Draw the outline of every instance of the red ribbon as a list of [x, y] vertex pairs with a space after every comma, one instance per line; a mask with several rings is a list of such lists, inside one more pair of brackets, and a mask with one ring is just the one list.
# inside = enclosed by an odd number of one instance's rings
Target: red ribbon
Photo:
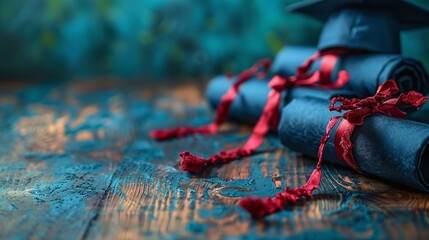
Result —
[[[362, 172], [356, 162], [352, 151], [353, 145], [351, 141], [351, 137], [356, 126], [359, 126], [363, 124], [365, 118], [373, 114], [377, 113], [399, 118], [405, 117], [407, 113], [399, 109], [402, 107], [409, 107], [418, 108], [426, 102], [427, 98], [418, 92], [412, 91], [400, 94], [398, 97], [395, 97], [400, 91], [395, 81], [393, 80], [389, 80], [379, 87], [379, 88], [374, 96], [363, 99], [357, 99], [355, 98], [349, 99], [342, 97], [333, 98], [329, 110], [340, 112], [344, 110], [350, 110], [341, 116], [343, 119], [337, 129], [334, 140], [335, 150], [339, 158], [347, 165], [357, 171]], [[341, 117], [335, 117], [330, 120], [331, 124], [326, 130], [328, 133], [334, 127]], [[335, 106], [339, 101], [342, 105]]]
[[[288, 77], [274, 76], [269, 85], [272, 89], [268, 96], [267, 102], [263, 110], [262, 114], [252, 132], [251, 136], [243, 147], [221, 152], [206, 159], [192, 154], [188, 152], [184, 152], [180, 153], [182, 170], [196, 173], [200, 171], [204, 168], [210, 165], [230, 162], [235, 159], [250, 156], [263, 142], [265, 136], [272, 127], [276, 128], [279, 120], [279, 108], [281, 100], [281, 93], [286, 89], [297, 86], [304, 86], [324, 89], [331, 88], [339, 88], [345, 85], [349, 78], [348, 72], [344, 71], [339, 71], [337, 81], [331, 82], [330, 77], [337, 58], [340, 55], [348, 53], [342, 49], [334, 50], [317, 53], [308, 60], [304, 65], [299, 68], [297, 76]], [[324, 57], [321, 65], [321, 69], [307, 77], [306, 73], [314, 62], [321, 57]]]
[[[276, 195], [274, 198], [258, 199], [246, 198], [240, 201], [239, 205], [244, 208], [256, 218], [262, 217], [284, 209], [284, 205], [295, 203], [302, 197], [310, 197], [313, 191], [319, 187], [322, 175], [321, 165], [325, 146], [330, 137], [330, 132], [342, 117], [343, 119], [336, 133], [334, 142], [336, 151], [339, 158], [343, 160], [347, 165], [360, 172], [360, 170], [353, 156], [353, 145], [351, 142], [351, 138], [354, 128], [363, 124], [365, 118], [376, 113], [387, 115], [394, 117], [403, 117], [407, 114], [399, 108], [402, 107], [411, 107], [418, 108], [427, 101], [426, 97], [419, 93], [412, 91], [405, 94], [401, 93], [398, 97], [394, 97], [399, 93], [399, 89], [393, 80], [389, 80], [380, 86], [375, 96], [362, 99], [338, 97], [332, 99], [329, 110], [341, 112], [343, 110], [350, 110], [343, 115], [331, 118], [327, 125], [325, 135], [321, 140], [318, 153], [318, 162], [309, 179], [302, 187], [292, 188], [287, 187], [285, 191]], [[343, 103], [338, 106], [334, 106], [339, 102]]]
[[221, 124], [225, 122], [228, 116], [229, 109], [237, 95], [241, 85], [251, 78], [256, 75], [259, 79], [263, 79], [266, 75], [271, 64], [271, 59], [262, 59], [257, 62], [250, 68], [242, 72], [226, 94], [224, 94], [221, 100], [219, 105], [216, 110], [216, 114], [214, 122], [210, 124], [203, 126], [196, 127], [190, 126], [181, 127], [166, 129], [159, 129], [151, 131], [149, 134], [152, 138], [159, 140], [167, 140], [167, 139], [184, 137], [188, 135], [197, 134], [213, 134], [217, 132]]

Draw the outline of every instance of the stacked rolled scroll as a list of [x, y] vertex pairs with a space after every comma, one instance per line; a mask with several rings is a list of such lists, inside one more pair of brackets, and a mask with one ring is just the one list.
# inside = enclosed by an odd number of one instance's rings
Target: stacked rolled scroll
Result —
[[[294, 150], [312, 157], [317, 157], [320, 140], [324, 134], [326, 126], [330, 118], [339, 114], [328, 110], [331, 98], [339, 96], [363, 98], [374, 95], [380, 85], [390, 79], [394, 80], [402, 92], [415, 91], [426, 94], [429, 88], [428, 75], [420, 62], [400, 55], [388, 54], [372, 54], [363, 53], [339, 57], [335, 64], [332, 79], [341, 70], [346, 70], [350, 76], [349, 82], [340, 89], [330, 90], [321, 90], [312, 88], [298, 87], [286, 90], [283, 94], [281, 107], [281, 120], [278, 127], [278, 133], [284, 145]], [[427, 146], [429, 142], [429, 125], [413, 121], [376, 114], [367, 118], [362, 126], [358, 126], [351, 137], [354, 146], [353, 153], [361, 171], [368, 174], [424, 191], [429, 191], [429, 150]], [[229, 111], [229, 118], [250, 123], [255, 123], [261, 114], [265, 105], [270, 88], [268, 82], [270, 78], [262, 79], [255, 78], [243, 84]], [[279, 52], [270, 70], [271, 75], [291, 76], [295, 74], [299, 66], [314, 53], [316, 49], [304, 47], [287, 47]], [[234, 82], [234, 77], [217, 76], [209, 83], [207, 91], [208, 102], [214, 107], [218, 105], [222, 97], [228, 90]], [[336, 154], [332, 140], [330, 140], [324, 150], [324, 160], [345, 166]], [[316, 71], [321, 63], [315, 63], [310, 71]], [[424, 120], [425, 116], [419, 115], [419, 119]]]

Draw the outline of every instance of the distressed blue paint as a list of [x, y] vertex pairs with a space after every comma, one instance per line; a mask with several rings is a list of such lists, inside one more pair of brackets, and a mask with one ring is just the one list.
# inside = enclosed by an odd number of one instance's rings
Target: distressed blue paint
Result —
[[[196, 124], [209, 122], [212, 112], [206, 105], [190, 106], [184, 105], [189, 116], [176, 115], [170, 111], [154, 109], [154, 105], [163, 102], [164, 97], [152, 98], [139, 97], [146, 91], [139, 84], [128, 86], [101, 87], [103, 82], [76, 85], [72, 83], [24, 87], [17, 92], [3, 92], [2, 97], [11, 96], [11, 101], [1, 102], [0, 107], [7, 110], [1, 113], [0, 138], [0, 217], [0, 238], [24, 239], [31, 238], [69, 238], [102, 239], [123, 238], [127, 236], [170, 239], [215, 237], [237, 239], [269, 238], [281, 236], [295, 238], [393, 238], [420, 237], [427, 233], [429, 223], [427, 217], [428, 196], [392, 187], [344, 169], [325, 166], [321, 189], [317, 190], [314, 198], [299, 203], [263, 220], [251, 220], [247, 212], [235, 205], [241, 196], [273, 196], [284, 188], [287, 182], [293, 186], [304, 182], [314, 166], [314, 161], [303, 158], [298, 154], [283, 148], [275, 135], [270, 135], [258, 155], [205, 171], [202, 175], [196, 176], [180, 171], [178, 163], [178, 153], [184, 149], [206, 156], [225, 148], [237, 146], [246, 140], [248, 132], [235, 133], [240, 126], [234, 125], [226, 131], [212, 136], [195, 136], [164, 142], [157, 142], [147, 137], [148, 131], [156, 127], [192, 122]], [[97, 110], [78, 121], [84, 108], [92, 107]], [[412, 229], [411, 235], [400, 231], [405, 226]], [[273, 180], [274, 176], [280, 181], [278, 187]]]

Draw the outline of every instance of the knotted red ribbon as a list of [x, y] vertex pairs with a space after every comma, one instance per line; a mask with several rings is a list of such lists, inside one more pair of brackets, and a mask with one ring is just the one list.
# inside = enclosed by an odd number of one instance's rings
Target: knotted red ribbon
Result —
[[[359, 126], [363, 124], [365, 118], [373, 114], [377, 113], [399, 118], [405, 117], [407, 113], [400, 109], [402, 107], [409, 107], [418, 108], [426, 102], [427, 98], [418, 92], [412, 91], [400, 94], [399, 96], [395, 97], [400, 91], [395, 81], [389, 80], [382, 85], [381, 85], [374, 96], [363, 99], [357, 99], [355, 98], [349, 99], [342, 97], [333, 98], [329, 110], [340, 112], [344, 110], [350, 110], [342, 115], [344, 116], [331, 118], [326, 129], [326, 135], [328, 135], [331, 130], [341, 118], [343, 118], [336, 132], [334, 140], [335, 150], [338, 157], [347, 165], [357, 171], [362, 172], [356, 162], [352, 151], [353, 145], [351, 141], [351, 137], [356, 126]], [[339, 101], [342, 105], [335, 106]]]
[[[262, 144], [265, 136], [271, 128], [276, 128], [279, 120], [279, 110], [281, 99], [281, 93], [286, 89], [297, 86], [304, 86], [324, 89], [331, 88], [339, 88], [345, 85], [349, 78], [348, 72], [344, 71], [339, 71], [337, 80], [331, 83], [331, 74], [339, 55], [347, 54], [347, 51], [343, 49], [334, 49], [320, 53], [317, 53], [313, 56], [302, 66], [298, 70], [297, 76], [287, 77], [283, 77], [278, 75], [273, 77], [269, 84], [271, 90], [268, 96], [267, 102], [263, 110], [262, 114], [252, 132], [251, 136], [243, 147], [221, 152], [206, 159], [201, 157], [196, 156], [188, 152], [184, 152], [180, 153], [182, 170], [197, 173], [209, 165], [225, 163], [229, 162], [238, 158], [249, 156], [256, 151], [258, 147]], [[308, 77], [306, 73], [314, 62], [318, 59], [323, 57], [320, 70], [316, 71]]]
[[263, 79], [266, 75], [271, 65], [272, 61], [269, 59], [262, 59], [257, 62], [250, 68], [242, 72], [226, 94], [222, 98], [216, 110], [215, 120], [210, 124], [202, 126], [197, 127], [189, 126], [166, 129], [159, 129], [151, 131], [149, 134], [152, 138], [159, 140], [167, 140], [167, 139], [184, 137], [188, 135], [197, 134], [213, 134], [217, 132], [221, 124], [225, 122], [228, 116], [228, 112], [231, 105], [238, 93], [240, 86], [248, 80], [252, 78], [253, 76], [257, 76], [259, 79]]
[[[397, 96], [400, 91], [396, 84], [392, 79], [380, 86], [378, 90], [374, 96], [363, 99], [357, 99], [355, 98], [349, 99], [342, 97], [333, 98], [329, 110], [341, 112], [343, 110], [350, 110], [341, 116], [331, 118], [327, 125], [325, 135], [321, 140], [318, 153], [318, 162], [309, 179], [302, 187], [292, 188], [287, 187], [285, 191], [276, 195], [274, 198], [258, 199], [246, 198], [240, 201], [239, 205], [251, 213], [253, 217], [257, 218], [265, 216], [284, 209], [287, 204], [295, 203], [302, 197], [310, 197], [313, 191], [319, 187], [322, 175], [321, 165], [325, 146], [330, 137], [330, 132], [342, 117], [343, 120], [337, 130], [334, 142], [337, 156], [344, 161], [347, 165], [358, 171], [360, 171], [358, 166], [353, 156], [353, 145], [351, 142], [351, 138], [354, 128], [363, 124], [365, 118], [373, 114], [382, 114], [394, 117], [403, 117], [407, 114], [399, 108], [404, 107], [411, 107], [418, 108], [426, 102], [427, 98], [421, 94], [414, 91], [406, 93], [402, 93]], [[338, 106], [334, 106], [339, 102], [343, 103]]]

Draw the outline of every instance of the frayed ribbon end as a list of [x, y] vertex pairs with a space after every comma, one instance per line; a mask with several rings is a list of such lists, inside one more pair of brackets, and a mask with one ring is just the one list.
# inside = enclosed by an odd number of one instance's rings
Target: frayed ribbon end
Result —
[[167, 130], [161, 129], [163, 130], [159, 129], [161, 130], [153, 130], [149, 132], [149, 136], [154, 139], [159, 141], [166, 140], [170, 139], [171, 138], [175, 135], [173, 132], [173, 135], [171, 130]]
[[188, 152], [183, 152], [178, 155], [182, 158], [180, 162], [182, 171], [186, 171], [194, 174], [201, 171], [206, 167], [208, 166], [209, 162], [209, 161], [203, 158], [194, 155]]
[[250, 213], [253, 218], [261, 218], [269, 214], [266, 210], [267, 210], [267, 207], [265, 203], [262, 199], [258, 198], [253, 198], [247, 197], [249, 198], [245, 198], [239, 201], [238, 205]]

